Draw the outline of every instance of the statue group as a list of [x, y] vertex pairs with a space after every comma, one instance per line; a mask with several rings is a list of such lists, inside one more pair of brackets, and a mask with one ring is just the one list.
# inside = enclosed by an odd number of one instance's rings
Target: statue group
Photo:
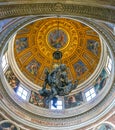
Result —
[[[73, 90], [77, 87], [78, 83], [77, 79], [74, 83], [74, 85], [71, 80], [68, 79], [67, 70], [67, 68], [65, 64], [60, 64], [59, 66], [54, 69], [50, 72], [46, 69], [45, 72], [45, 80], [41, 90], [39, 90], [40, 95], [48, 99], [49, 102], [51, 100], [58, 95], [59, 96], [63, 96], [67, 95]], [[49, 87], [49, 89], [47, 89], [47, 84]]]

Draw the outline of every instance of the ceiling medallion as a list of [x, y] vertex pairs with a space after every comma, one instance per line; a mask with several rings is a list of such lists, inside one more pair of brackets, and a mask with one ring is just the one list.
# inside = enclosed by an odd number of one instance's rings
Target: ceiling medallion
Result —
[[67, 35], [64, 30], [60, 29], [59, 30], [55, 29], [51, 31], [50, 30], [48, 37], [48, 42], [50, 46], [56, 49], [58, 49], [63, 48], [66, 44], [67, 46], [68, 39]]

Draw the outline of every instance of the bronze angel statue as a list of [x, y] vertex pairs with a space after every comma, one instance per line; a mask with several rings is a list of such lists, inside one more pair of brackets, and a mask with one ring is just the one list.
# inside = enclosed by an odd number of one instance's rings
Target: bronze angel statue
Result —
[[[46, 69], [45, 72], [45, 80], [41, 90], [39, 90], [40, 95], [46, 98], [50, 101], [50, 100], [58, 95], [59, 96], [63, 96], [67, 95], [73, 90], [77, 87], [78, 83], [77, 79], [74, 84], [73, 84], [71, 80], [68, 80], [67, 69], [66, 65], [64, 64], [60, 64], [60, 65], [50, 72]], [[50, 88], [51, 89], [47, 89], [47, 84]]]

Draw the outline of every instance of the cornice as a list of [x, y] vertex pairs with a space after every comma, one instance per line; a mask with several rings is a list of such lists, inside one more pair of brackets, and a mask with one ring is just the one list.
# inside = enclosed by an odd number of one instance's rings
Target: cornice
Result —
[[20, 4], [13, 4], [1, 5], [0, 8], [0, 19], [8, 18], [12, 17], [32, 15], [62, 15], [71, 16], [81, 16], [89, 18], [93, 18], [103, 20], [110, 22], [115, 23], [115, 8], [113, 7], [111, 8], [108, 6], [103, 7], [105, 6], [88, 5], [79, 4], [71, 3], [63, 3], [59, 2], [55, 3], [51, 2], [53, 3], [32, 3], [26, 4], [28, 3]]
[[106, 5], [110, 6], [114, 6], [115, 5], [114, 1], [115, 2], [114, 0], [108, 0], [104, 1], [96, 0], [97, 1], [93, 0], [81, 0], [83, 1], [79, 0], [75, 1], [77, 0], [52, 0], [54, 1], [50, 0], [31, 0], [33, 1], [29, 0], [4, 0], [6, 1], [0, 0], [0, 3], [5, 5], [10, 4], [22, 4], [27, 3], [25, 4], [32, 3], [60, 3], [58, 2], [62, 3], [66, 3], [67, 5], [67, 3], [78, 4], [87, 5], [87, 2], [89, 2], [89, 5], [101, 5], [101, 6], [105, 5], [108, 6]]

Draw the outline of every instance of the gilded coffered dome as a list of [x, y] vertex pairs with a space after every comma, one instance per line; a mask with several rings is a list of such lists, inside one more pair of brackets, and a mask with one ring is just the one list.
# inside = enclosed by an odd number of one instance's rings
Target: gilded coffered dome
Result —
[[100, 58], [101, 52], [101, 45], [99, 37], [97, 33], [89, 27], [86, 25], [80, 22], [65, 18], [46, 18], [48, 19], [44, 19], [36, 21], [24, 27], [20, 30], [18, 31], [14, 41], [14, 53], [17, 64], [21, 71], [26, 77], [28, 79], [34, 83], [35, 84], [40, 86], [43, 84], [44, 76], [44, 71], [47, 67], [50, 71], [54, 65], [58, 64], [59, 61], [55, 60], [52, 55], [54, 51], [59, 50], [61, 51], [63, 55], [61, 61], [63, 63], [67, 65], [68, 69], [68, 73], [69, 79], [74, 80], [78, 79], [80, 84], [81, 83], [85, 81], [85, 80], [89, 78], [96, 68]]
[[[12, 1], [8, 0], [8, 2], [0, 2], [1, 16], [0, 25], [0, 49], [1, 47], [0, 56], [1, 65], [0, 68], [0, 74], [1, 78], [0, 83], [0, 128], [4, 128], [5, 124], [9, 126], [9, 130], [12, 126], [20, 130], [39, 130], [37, 129], [46, 130], [72, 130], [76, 129], [81, 130], [91, 129], [95, 130], [105, 128], [114, 129], [114, 125], [109, 122], [114, 122], [115, 91], [115, 65], [114, 61], [115, 55], [115, 41], [114, 34], [115, 26], [111, 23], [114, 23], [114, 2], [104, 2], [98, 0], [97, 2], [90, 0], [89, 4], [88, 6], [87, 1], [57, 1], [59, 0], [53, 1], [49, 0], [46, 4], [46, 0], [32, 1]], [[56, 69], [60, 70], [56, 74], [55, 79], [60, 81], [58, 85], [53, 86], [47, 83], [45, 73], [51, 74]], [[62, 53], [62, 58], [58, 60], [54, 57], [55, 52]], [[64, 63], [68, 68], [65, 70], [60, 66]], [[67, 83], [65, 82], [62, 74], [66, 74]], [[6, 120], [1, 121], [1, 116]], [[68, 94], [66, 90], [70, 90]], [[56, 89], [57, 94], [54, 93]], [[45, 82], [47, 86], [45, 87]], [[55, 95], [55, 97], [51, 97]]]

